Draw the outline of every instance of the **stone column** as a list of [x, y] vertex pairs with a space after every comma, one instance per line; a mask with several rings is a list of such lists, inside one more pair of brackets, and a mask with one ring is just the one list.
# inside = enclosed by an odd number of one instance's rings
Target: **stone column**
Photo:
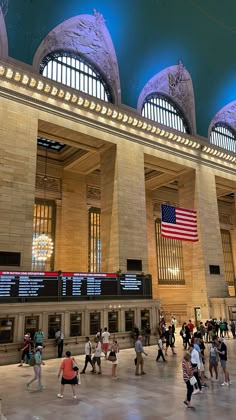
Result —
[[152, 288], [153, 298], [155, 299], [159, 297], [158, 284], [157, 261], [156, 243], [155, 230], [155, 224], [153, 208], [153, 195], [152, 191], [147, 190], [146, 193], [147, 224], [148, 240], [148, 262], [149, 266], [148, 268], [148, 272], [152, 274]]
[[[187, 289], [186, 292], [185, 301], [191, 302], [192, 312], [194, 307], [201, 307], [202, 319], [209, 318], [210, 314], [209, 302], [208, 299], [212, 297], [224, 297], [228, 296], [228, 291], [224, 276], [224, 263], [221, 238], [216, 190], [215, 179], [212, 169], [204, 166], [189, 174], [181, 176], [179, 180], [179, 206], [197, 210], [198, 228], [199, 241], [195, 243], [183, 242], [184, 262], [184, 266]], [[209, 269], [210, 265], [220, 265], [220, 275], [211, 275]]]
[[115, 146], [111, 147], [101, 153], [101, 228], [102, 250], [102, 271], [118, 271], [120, 268], [123, 272], [127, 272], [127, 259], [142, 260], [142, 271], [147, 273], [148, 269], [146, 208], [144, 174], [144, 157], [139, 145], [132, 143], [132, 160], [130, 155], [131, 151], [130, 144], [124, 141]]
[[[1, 123], [0, 138], [0, 250], [8, 252], [17, 252], [21, 253], [21, 261], [19, 270], [31, 270], [32, 260], [33, 217], [33, 209], [35, 198], [35, 181], [37, 150], [37, 139], [38, 123], [35, 110], [16, 102], [1, 98], [0, 105], [0, 119]], [[16, 269], [14, 266], [7, 268]]]
[[64, 171], [62, 182], [62, 200], [61, 207], [57, 212], [58, 218], [56, 231], [57, 235], [56, 242], [56, 249], [55, 270], [74, 271], [83, 271], [87, 272], [88, 268], [88, 213], [86, 203], [86, 185], [84, 176], [73, 173], [69, 171]]

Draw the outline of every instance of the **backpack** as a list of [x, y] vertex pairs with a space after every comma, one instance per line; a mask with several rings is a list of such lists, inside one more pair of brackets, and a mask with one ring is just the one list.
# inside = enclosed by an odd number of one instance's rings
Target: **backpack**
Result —
[[30, 359], [29, 361], [29, 365], [32, 366], [32, 367], [36, 365], [35, 355], [33, 354]]

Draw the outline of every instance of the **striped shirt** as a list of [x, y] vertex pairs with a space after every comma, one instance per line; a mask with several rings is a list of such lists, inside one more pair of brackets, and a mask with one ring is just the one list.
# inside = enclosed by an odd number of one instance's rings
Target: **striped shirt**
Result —
[[[192, 371], [193, 370], [191, 366], [190, 362], [188, 362], [184, 359], [183, 358], [182, 365], [183, 379], [185, 383], [189, 381], [192, 376], [193, 376]], [[187, 369], [187, 365], [188, 365], [190, 369], [191, 375], [188, 374]]]

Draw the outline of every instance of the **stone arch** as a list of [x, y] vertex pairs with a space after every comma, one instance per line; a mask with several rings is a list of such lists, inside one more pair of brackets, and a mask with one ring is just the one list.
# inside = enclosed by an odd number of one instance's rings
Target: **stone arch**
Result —
[[6, 28], [5, 23], [4, 15], [4, 11], [0, 6], [0, 58], [3, 59], [4, 59], [8, 57], [8, 40]]
[[137, 109], [141, 113], [143, 104], [147, 96], [157, 93], [161, 94], [167, 98], [170, 98], [171, 102], [175, 103], [177, 107], [183, 114], [190, 129], [191, 134], [196, 134], [195, 102], [192, 81], [190, 75], [179, 60], [179, 64], [167, 68], [158, 73], [151, 79], [146, 84], [140, 94], [138, 101]]
[[33, 62], [33, 68], [38, 72], [41, 61], [45, 56], [54, 51], [59, 50], [71, 51], [80, 54], [97, 68], [109, 87], [115, 104], [120, 104], [121, 98], [120, 83], [117, 60], [115, 50], [108, 29], [106, 28], [105, 21], [100, 13], [94, 11], [94, 15], [79, 15], [67, 20], [60, 24], [51, 31], [42, 42], [36, 52]]
[[236, 101], [234, 101], [228, 104], [220, 110], [217, 113], [212, 120], [209, 126], [208, 133], [208, 139], [210, 139], [210, 136], [212, 129], [215, 125], [220, 123], [225, 124], [229, 127], [236, 133]]

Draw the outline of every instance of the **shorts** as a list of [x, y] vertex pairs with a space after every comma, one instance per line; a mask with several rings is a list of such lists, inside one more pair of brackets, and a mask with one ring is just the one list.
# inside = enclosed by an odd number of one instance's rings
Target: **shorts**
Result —
[[218, 364], [216, 357], [210, 357], [209, 362], [210, 365], [213, 366], [217, 366]]
[[220, 359], [221, 367], [224, 369], [226, 369], [227, 361], [225, 360]]
[[103, 343], [102, 346], [102, 350], [106, 352], [108, 351], [108, 347], [109, 343]]
[[68, 384], [73, 385], [79, 384], [78, 383], [78, 379], [77, 374], [74, 378], [70, 379], [66, 379], [62, 376], [61, 380], [61, 384], [64, 385]]
[[102, 365], [101, 364], [101, 358], [99, 357], [94, 356], [92, 362], [93, 360], [93, 364], [97, 363], [98, 366]]

